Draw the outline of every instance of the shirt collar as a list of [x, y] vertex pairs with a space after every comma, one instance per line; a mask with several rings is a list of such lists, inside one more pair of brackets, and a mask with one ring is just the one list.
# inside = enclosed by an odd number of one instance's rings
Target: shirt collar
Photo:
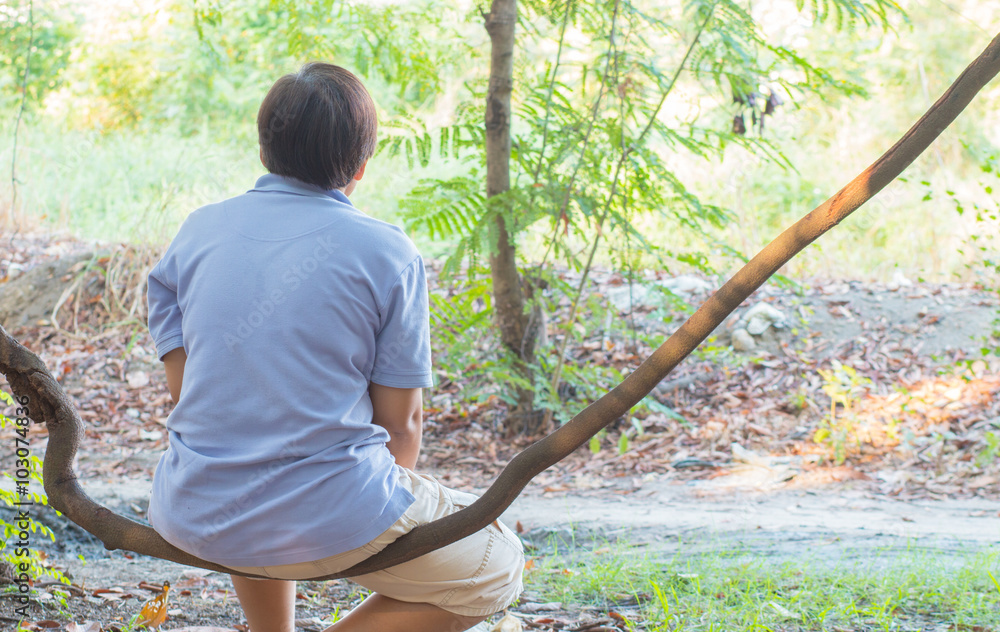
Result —
[[263, 192], [280, 192], [312, 197], [328, 197], [346, 205], [353, 206], [346, 195], [341, 190], [326, 190], [318, 186], [307, 183], [294, 178], [269, 173], [258, 178], [252, 191]]

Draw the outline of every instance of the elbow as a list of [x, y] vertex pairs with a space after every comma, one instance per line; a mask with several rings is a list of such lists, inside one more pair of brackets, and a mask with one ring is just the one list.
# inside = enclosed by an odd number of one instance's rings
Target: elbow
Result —
[[404, 426], [403, 432], [407, 435], [412, 436], [418, 436], [422, 434], [422, 425], [423, 417], [421, 409], [410, 414]]

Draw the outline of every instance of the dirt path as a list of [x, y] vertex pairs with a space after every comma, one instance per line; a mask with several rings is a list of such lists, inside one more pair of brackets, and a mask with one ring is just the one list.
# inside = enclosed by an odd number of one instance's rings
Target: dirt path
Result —
[[[875, 554], [890, 561], [894, 551], [919, 549], [943, 553], [943, 557], [1000, 545], [1000, 502], [980, 499], [901, 501], [851, 488], [850, 484], [802, 490], [761, 491], [752, 487], [721, 486], [705, 480], [685, 485], [650, 478], [641, 486], [626, 493], [604, 490], [593, 492], [547, 492], [531, 485], [501, 517], [509, 526], [519, 525], [524, 542], [542, 551], [551, 551], [553, 545], [595, 548], [611, 543], [643, 545], [647, 551], [658, 556], [695, 553], [717, 546], [735, 547], [780, 561], [812, 552], [833, 563], [865, 558]], [[96, 541], [63, 520], [47, 520], [57, 531], [61, 549], [53, 551], [77, 581], [93, 586], [132, 585], [142, 581], [177, 580], [185, 567], [158, 560], [104, 551]], [[111, 482], [84, 481], [85, 490], [95, 499], [120, 512], [139, 519], [148, 501], [150, 480], [143, 478]], [[86, 564], [73, 559], [78, 553], [86, 556]]]
[[658, 557], [691, 554], [719, 546], [737, 547], [750, 553], [758, 553], [778, 562], [802, 556], [806, 552], [834, 563], [875, 556], [891, 558], [894, 551], [917, 548], [949, 554], [1000, 546], [1000, 504], [978, 499], [903, 502], [848, 488], [763, 492], [750, 489], [705, 492], [704, 485], [685, 486], [654, 481], [628, 495], [582, 496], [574, 494], [528, 494], [518, 499], [503, 517], [512, 523], [521, 522], [527, 539], [538, 546], [545, 546], [545, 539], [553, 537], [596, 548], [604, 541], [620, 541], [644, 545]]

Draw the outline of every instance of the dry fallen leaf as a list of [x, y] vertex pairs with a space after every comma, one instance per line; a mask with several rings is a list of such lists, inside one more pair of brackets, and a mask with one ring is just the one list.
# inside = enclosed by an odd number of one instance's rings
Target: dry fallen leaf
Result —
[[166, 621], [168, 614], [168, 601], [170, 586], [169, 582], [164, 582], [163, 587], [163, 592], [146, 602], [141, 609], [136, 623], [136, 627], [144, 625], [153, 628], [158, 628]]
[[66, 625], [65, 630], [67, 632], [101, 632], [102, 628], [102, 624], [99, 622], [91, 621], [87, 621], [79, 625], [73, 621]]

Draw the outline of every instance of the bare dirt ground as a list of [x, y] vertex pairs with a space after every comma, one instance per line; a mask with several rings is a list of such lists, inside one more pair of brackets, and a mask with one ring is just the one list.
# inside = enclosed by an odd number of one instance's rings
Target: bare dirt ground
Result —
[[[779, 560], [815, 554], [819, 560], [871, 564], [917, 546], [959, 560], [963, 553], [1000, 546], [1000, 365], [980, 351], [996, 349], [997, 295], [976, 287], [920, 284], [900, 279], [891, 285], [817, 281], [802, 289], [765, 286], [717, 334], [715, 350], [690, 359], [655, 390], [655, 405], [634, 425], [626, 419], [610, 428], [596, 454], [584, 448], [537, 478], [503, 516], [537, 556], [570, 549], [596, 550], [611, 542], [629, 542], [663, 558], [722, 547]], [[0, 253], [0, 322], [45, 360], [77, 401], [88, 428], [76, 469], [88, 494], [127, 516], [143, 521], [153, 468], [167, 441], [163, 425], [171, 406], [142, 321], [141, 288], [146, 254], [122, 247], [96, 256], [80, 243], [28, 236]], [[92, 537], [49, 511], [34, 516], [57, 532], [54, 545], [34, 540], [74, 583], [62, 604], [57, 587], [40, 584], [30, 612], [37, 627], [92, 632], [124, 624], [154, 592], [146, 590], [169, 580], [174, 588], [166, 630], [205, 625], [238, 630], [243, 620], [226, 577], [122, 552], [106, 552]], [[524, 442], [498, 442], [495, 431], [504, 410], [498, 402], [464, 403], [454, 379], [446, 379], [428, 399], [427, 434], [421, 466], [452, 486], [481, 492]], [[652, 275], [630, 289], [620, 276], [599, 273], [591, 290], [613, 308], [605, 322], [630, 322], [631, 332], [608, 326], [595, 330], [571, 350], [573, 360], [627, 369], [649, 353], [646, 341], [678, 327], [683, 311], [662, 300], [664, 286], [697, 306], [713, 287], [703, 280]], [[320, 629], [336, 608], [347, 609], [361, 596], [348, 581], [300, 584], [300, 630]], [[540, 611], [530, 589], [516, 609], [528, 623]], [[12, 601], [0, 598], [0, 629], [13, 629]], [[47, 438], [43, 427], [32, 428], [32, 450], [41, 454]], [[839, 382], [847, 394], [830, 419], [831, 394]], [[580, 621], [594, 613], [560, 612], [563, 620]], [[0, 469], [10, 471], [12, 455], [2, 450]]]

